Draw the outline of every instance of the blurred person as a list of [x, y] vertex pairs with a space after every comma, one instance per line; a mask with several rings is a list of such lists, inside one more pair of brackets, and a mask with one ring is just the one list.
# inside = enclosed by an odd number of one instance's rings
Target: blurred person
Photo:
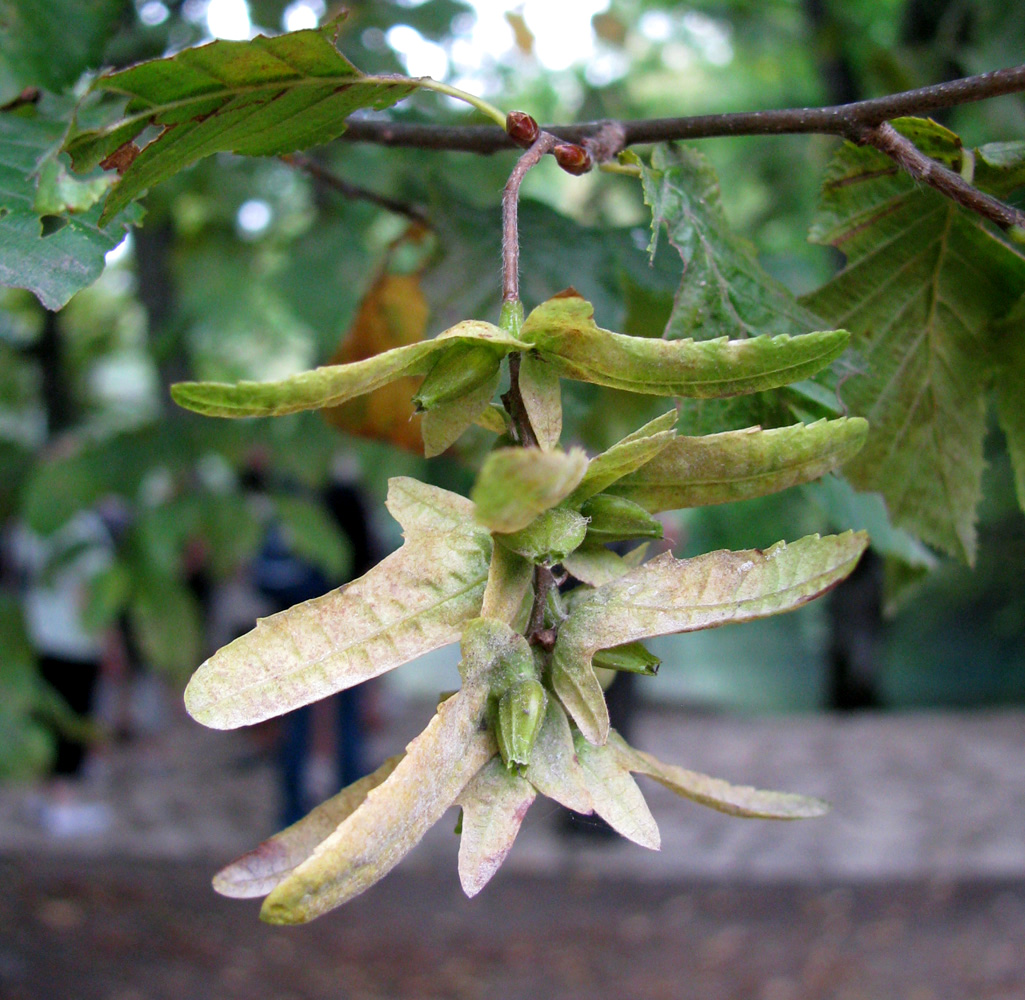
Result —
[[[281, 717], [278, 754], [282, 823], [287, 827], [301, 818], [322, 798], [357, 780], [366, 773], [364, 758], [365, 731], [362, 690], [352, 687], [317, 705], [304, 706]], [[373, 549], [366, 506], [357, 484], [358, 466], [344, 455], [335, 462], [330, 481], [320, 498], [349, 543], [352, 558], [348, 580], [330, 581], [321, 570], [293, 552], [286, 526], [269, 514], [263, 545], [253, 564], [253, 585], [277, 612], [327, 593], [335, 587], [361, 576], [373, 565]], [[314, 753], [318, 723], [334, 728], [334, 753]], [[261, 462], [253, 462], [245, 477], [250, 489], [266, 494], [267, 478]]]
[[[111, 536], [99, 513], [92, 509], [79, 511], [55, 532], [45, 537], [21, 523], [12, 528], [9, 552], [16, 574], [27, 630], [37, 655], [40, 677], [58, 693], [71, 711], [84, 720], [89, 720], [104, 660], [117, 653], [117, 636], [112, 630], [97, 632], [87, 627], [84, 617], [90, 586], [95, 576], [110, 565], [113, 549]], [[79, 784], [88, 749], [84, 733], [71, 734], [66, 726], [55, 726], [55, 754], [49, 781], [34, 810], [42, 828], [54, 837], [101, 834], [112, 821], [108, 805], [85, 799]]]

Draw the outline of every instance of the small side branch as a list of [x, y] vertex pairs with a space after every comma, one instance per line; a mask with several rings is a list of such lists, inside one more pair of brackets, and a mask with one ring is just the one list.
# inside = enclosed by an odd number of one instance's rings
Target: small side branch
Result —
[[903, 136], [886, 121], [876, 126], [864, 129], [858, 136], [858, 141], [872, 146], [891, 158], [913, 178], [936, 189], [947, 197], [1006, 230], [1015, 227], [1025, 227], [1025, 213], [980, 191], [958, 174], [922, 153], [912, 142]]
[[340, 178], [315, 160], [300, 154], [289, 154], [281, 156], [282, 161], [306, 173], [319, 183], [349, 199], [365, 201], [391, 212], [404, 216], [412, 221], [430, 226], [429, 220], [421, 210], [414, 206], [377, 193]]
[[544, 155], [553, 148], [557, 141], [554, 135], [542, 131], [536, 140], [522, 155], [513, 169], [503, 191], [502, 202], [503, 242], [502, 246], [503, 302], [516, 302], [519, 298], [519, 281], [518, 201], [521, 184], [528, 171], [539, 162]]

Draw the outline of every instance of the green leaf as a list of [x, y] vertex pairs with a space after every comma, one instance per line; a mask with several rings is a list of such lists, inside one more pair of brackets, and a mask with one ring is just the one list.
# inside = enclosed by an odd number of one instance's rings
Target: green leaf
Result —
[[835, 585], [852, 570], [868, 542], [866, 535], [852, 532], [822, 538], [813, 534], [789, 545], [781, 541], [767, 550], [719, 551], [680, 561], [669, 552], [573, 601], [570, 615], [561, 625], [552, 658], [553, 686], [581, 729], [592, 742], [603, 743], [607, 736], [607, 715], [604, 719], [593, 692], [591, 660], [596, 650], [659, 635], [696, 630], [763, 617], [799, 607]]
[[517, 627], [525, 626], [532, 602], [532, 585], [534, 570], [532, 563], [500, 545], [495, 545], [493, 549], [486, 587], [480, 613], [482, 618], [498, 620]]
[[740, 786], [674, 765], [661, 762], [652, 755], [629, 746], [614, 729], [609, 736], [608, 749], [618, 756], [620, 763], [631, 771], [649, 776], [673, 792], [721, 812], [737, 817], [787, 820], [819, 817], [829, 811], [828, 804], [816, 798], [790, 793], [760, 790], [749, 786]]
[[622, 836], [642, 846], [655, 850], [660, 849], [660, 837], [657, 825], [639, 788], [622, 761], [615, 745], [594, 746], [578, 732], [574, 739], [575, 749], [583, 771], [586, 787], [594, 805], [594, 811], [609, 823]]
[[463, 623], [479, 614], [491, 555], [491, 536], [475, 523], [470, 501], [453, 493], [403, 477], [391, 479], [387, 507], [404, 529], [405, 545], [351, 584], [258, 622], [256, 629], [227, 645], [200, 666], [186, 689], [186, 707], [197, 721], [214, 728], [230, 728], [255, 723], [352, 686], [459, 638]]
[[614, 482], [649, 462], [656, 455], [673, 439], [677, 413], [674, 409], [651, 421], [590, 460], [587, 470], [580, 484], [566, 501], [567, 505], [577, 507], [590, 497], [605, 490]]
[[462, 689], [440, 705], [428, 727], [406, 747], [406, 755], [382, 784], [373, 789], [362, 803], [314, 852], [268, 895], [261, 910], [261, 918], [270, 923], [287, 924], [307, 922], [365, 891], [394, 868], [453, 803], [471, 779], [497, 751], [493, 735], [481, 726], [487, 694], [486, 686], [477, 685]]
[[493, 324], [479, 321], [463, 321], [432, 340], [392, 349], [368, 359], [341, 365], [325, 366], [278, 381], [226, 383], [179, 383], [171, 387], [172, 398], [181, 406], [209, 416], [238, 417], [278, 415], [333, 406], [374, 390], [398, 378], [425, 374], [436, 361], [435, 355], [454, 344], [471, 344], [484, 340], [508, 351], [524, 348], [525, 344], [510, 337]]
[[486, 410], [499, 384], [500, 374], [497, 366], [492, 376], [459, 398], [439, 404], [428, 410], [421, 416], [421, 426], [426, 458], [434, 457], [446, 451], [478, 418]]
[[[1025, 258], [991, 233], [980, 219], [905, 176], [885, 155], [847, 142], [833, 158], [823, 187], [819, 213], [810, 236], [814, 242], [833, 244], [848, 256], [845, 270], [806, 300], [816, 312], [853, 330], [852, 344], [864, 359], [865, 373], [846, 381], [843, 394], [851, 412], [869, 419], [870, 431], [866, 445], [844, 472], [857, 488], [883, 493], [894, 521], [935, 546], [971, 562], [976, 548], [975, 516], [981, 488], [985, 426], [985, 389], [990, 375], [987, 326], [1006, 313], [1025, 289]], [[963, 153], [956, 136], [932, 122], [901, 120], [893, 124], [928, 154], [959, 170]]]
[[996, 376], [996, 384], [999, 421], [1005, 436], [1014, 474], [1017, 498], [1021, 508], [1025, 511], [1025, 407], [1022, 394], [1025, 383], [1025, 297], [1023, 297], [1007, 317], [994, 331], [999, 365]]
[[[610, 721], [603, 690], [592, 665], [592, 658], [596, 649], [586, 653], [573, 648], [568, 641], [560, 651], [557, 640], [556, 653], [551, 660], [550, 677], [552, 689], [587, 740], [595, 744], [603, 744], [607, 738]], [[559, 631], [560, 638], [566, 625], [565, 621]]]
[[526, 813], [536, 796], [535, 788], [524, 779], [508, 771], [499, 758], [494, 758], [473, 777], [460, 794], [458, 802], [463, 811], [458, 867], [461, 886], [468, 897], [473, 897], [485, 886], [504, 861], [512, 847]]
[[[139, 220], [140, 212], [123, 213], [106, 225], [99, 225], [100, 206], [95, 204], [97, 182], [106, 187], [107, 181], [75, 181], [59, 175], [64, 168], [52, 156], [65, 126], [40, 114], [30, 117], [0, 112], [0, 285], [29, 289], [47, 309], [56, 310], [64, 306], [74, 293], [95, 281], [105, 266], [105, 254], [121, 241], [128, 227]], [[38, 189], [36, 171], [41, 171], [47, 181], [45, 189]], [[44, 236], [43, 215], [48, 223]]]
[[639, 538], [662, 539], [664, 531], [663, 524], [638, 504], [624, 497], [608, 493], [601, 493], [587, 500], [581, 508], [581, 514], [588, 519], [587, 542], [602, 544]]
[[562, 417], [561, 394], [558, 375], [554, 368], [544, 360], [528, 352], [521, 356], [519, 376], [519, 389], [529, 421], [539, 445], [545, 451], [553, 450], [558, 446], [562, 430]]
[[593, 587], [597, 587], [616, 579], [634, 568], [616, 553], [600, 544], [586, 544], [576, 550], [563, 560], [563, 567], [576, 579]]
[[549, 698], [544, 721], [537, 738], [525, 776], [538, 791], [569, 809], [584, 815], [593, 813], [593, 802], [587, 787], [587, 781], [576, 752], [571, 728], [565, 712], [555, 699]]
[[775, 388], [798, 381], [822, 369], [844, 351], [849, 335], [843, 330], [813, 332], [798, 336], [760, 336], [742, 340], [660, 340], [625, 336], [601, 329], [594, 323], [592, 306], [571, 289], [535, 308], [525, 319], [521, 334], [561, 376], [638, 393], [705, 398], [724, 397]]
[[765, 430], [756, 427], [700, 437], [677, 437], [651, 461], [609, 486], [609, 492], [633, 501], [653, 513], [661, 511], [742, 500], [774, 493], [800, 483], [812, 481], [849, 461], [863, 445], [869, 428], [863, 418], [840, 419]]
[[104, 222], [144, 191], [202, 158], [221, 151], [247, 155], [280, 155], [330, 141], [345, 131], [345, 119], [357, 109], [386, 109], [412, 92], [416, 85], [407, 80], [365, 77], [335, 49], [338, 21], [317, 28], [270, 37], [260, 35], [249, 41], [216, 41], [97, 78], [92, 88], [129, 97], [122, 117], [102, 129], [79, 131], [65, 144], [76, 164], [91, 167], [130, 142], [151, 125], [161, 128], [161, 133], [137, 154], [109, 195], [103, 216]]
[[702, 340], [726, 337], [741, 339], [761, 334], [801, 334], [821, 325], [817, 317], [797, 303], [792, 293], [760, 267], [753, 245], [730, 230], [722, 207], [718, 179], [706, 158], [692, 147], [659, 146], [653, 151], [651, 168], [641, 164], [645, 200], [652, 208], [653, 249], [663, 228], [672, 246], [679, 252], [685, 269], [665, 334], [666, 339], [696, 338]]
[[494, 537], [501, 547], [507, 548], [536, 564], [547, 564], [560, 562], [583, 542], [588, 529], [587, 519], [575, 511], [559, 507], [545, 511], [519, 531], [506, 534], [496, 533]]
[[471, 493], [479, 522], [497, 532], [514, 532], [526, 527], [538, 514], [555, 506], [567, 497], [580, 482], [587, 468], [587, 457], [581, 449], [575, 448], [568, 452], [554, 451], [544, 452], [536, 448], [500, 448], [490, 453], [484, 463]]
[[643, 674], [649, 676], [655, 676], [662, 661], [647, 650], [641, 643], [633, 642], [595, 652], [593, 662], [596, 668]]
[[319, 844], [323, 841], [364, 802], [369, 793], [391, 775], [404, 755], [399, 754], [389, 758], [372, 773], [358, 780], [321, 804], [304, 817], [223, 868], [213, 879], [213, 888], [221, 895], [236, 898], [249, 898], [265, 895], [289, 876], [296, 867], [311, 857]]
[[339, 580], [351, 576], [352, 553], [350, 543], [339, 527], [337, 522], [317, 500], [294, 496], [277, 496], [274, 501], [275, 510], [285, 530], [290, 550], [306, 562], [322, 570], [329, 579]]
[[144, 572], [137, 581], [128, 610], [130, 622], [146, 663], [179, 681], [187, 676], [201, 655], [204, 647], [202, 612], [192, 591], [180, 580], [153, 572]]
[[57, 92], [74, 83], [85, 70], [99, 65], [107, 42], [114, 32], [125, 5], [123, 0], [50, 0], [46, 4], [33, 0], [0, 0], [0, 78], [10, 82], [10, 90], [0, 93], [0, 104], [5, 104], [26, 87], [38, 87]]

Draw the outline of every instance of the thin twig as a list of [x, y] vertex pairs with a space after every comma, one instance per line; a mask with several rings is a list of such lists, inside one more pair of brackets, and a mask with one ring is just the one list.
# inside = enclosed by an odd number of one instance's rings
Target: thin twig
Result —
[[[741, 135], [824, 134], [856, 139], [860, 130], [903, 116], [924, 114], [940, 109], [1025, 91], [1025, 64], [877, 98], [847, 104], [813, 108], [796, 108], [657, 119], [631, 120], [617, 123], [624, 129], [624, 146], [670, 141]], [[503, 129], [492, 126], [440, 126], [351, 119], [342, 140], [398, 146], [488, 154], [517, 148]], [[543, 127], [563, 141], [578, 143], [596, 135], [610, 124], [607, 120]]]
[[548, 594], [555, 585], [554, 575], [549, 567], [545, 565], [536, 565], [534, 572], [534, 599], [525, 634], [527, 640], [533, 644], [538, 644], [549, 651], [554, 645], [556, 634], [554, 630], [546, 629], [544, 625], [544, 616], [547, 605]]
[[425, 214], [417, 207], [377, 193], [340, 178], [315, 160], [300, 154], [288, 154], [280, 157], [284, 162], [303, 171], [320, 183], [349, 199], [365, 201], [429, 227], [430, 222]]
[[1005, 229], [1025, 225], [1025, 213], [978, 190], [958, 174], [922, 153], [911, 141], [902, 135], [886, 121], [860, 133], [859, 140], [863, 143], [870, 145], [891, 158], [913, 178], [936, 189], [947, 197]]
[[542, 131], [536, 140], [522, 155], [511, 172], [503, 191], [502, 204], [503, 239], [502, 246], [503, 302], [516, 302], [519, 298], [519, 250], [518, 227], [518, 202], [520, 186], [525, 175], [558, 142], [552, 134]]

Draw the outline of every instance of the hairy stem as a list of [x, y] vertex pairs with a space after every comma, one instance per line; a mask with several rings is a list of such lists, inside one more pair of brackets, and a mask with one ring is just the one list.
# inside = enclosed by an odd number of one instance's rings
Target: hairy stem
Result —
[[514, 302], [519, 300], [519, 262], [518, 207], [519, 192], [524, 177], [558, 141], [552, 134], [542, 131], [535, 142], [522, 154], [511, 172], [502, 195], [502, 219], [503, 229], [502, 250], [503, 302]]

